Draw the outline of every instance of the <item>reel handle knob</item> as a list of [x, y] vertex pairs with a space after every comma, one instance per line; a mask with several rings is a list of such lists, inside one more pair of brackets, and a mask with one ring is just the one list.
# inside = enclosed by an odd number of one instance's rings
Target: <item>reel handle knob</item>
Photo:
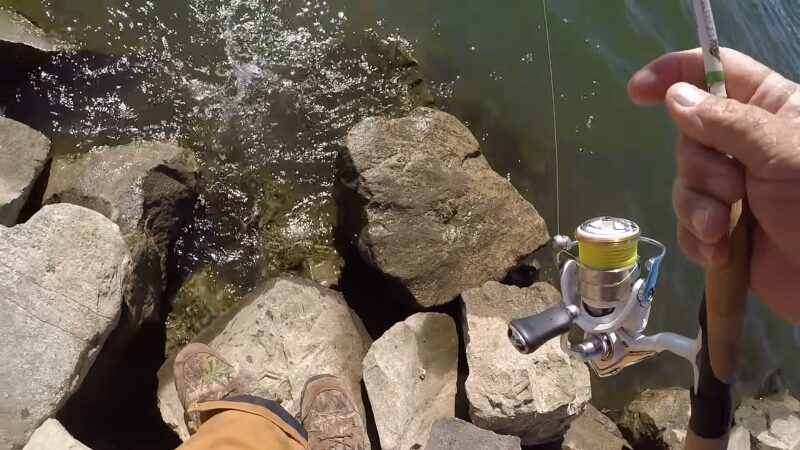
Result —
[[548, 341], [569, 331], [577, 316], [573, 311], [563, 306], [555, 306], [533, 316], [513, 320], [509, 325], [508, 336], [511, 342], [520, 353], [529, 354], [534, 352]]

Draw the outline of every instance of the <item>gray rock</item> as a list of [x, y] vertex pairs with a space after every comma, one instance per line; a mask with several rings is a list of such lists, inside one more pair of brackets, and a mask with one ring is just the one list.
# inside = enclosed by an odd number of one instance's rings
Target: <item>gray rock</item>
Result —
[[472, 421], [477, 426], [503, 434], [521, 436], [523, 446], [543, 444], [559, 439], [565, 433], [570, 422], [580, 414], [591, 397], [589, 373], [585, 365], [571, 360], [561, 349], [557, 338], [549, 342], [532, 355], [521, 355], [507, 339], [507, 327], [511, 319], [523, 317], [541, 312], [560, 301], [560, 293], [547, 283], [539, 283], [524, 289], [489, 281], [479, 288], [471, 289], [462, 294], [464, 313], [463, 323], [469, 372], [466, 387]]
[[751, 442], [751, 438], [750, 434], [747, 429], [741, 426], [736, 426], [732, 431], [730, 437], [728, 445], [727, 450], [751, 450], [752, 447]]
[[62, 42], [49, 35], [37, 27], [24, 17], [11, 11], [0, 8], [0, 45], [23, 45], [42, 52], [53, 52], [65, 49], [67, 46]]
[[28, 442], [23, 448], [23, 450], [90, 450], [84, 445], [73, 437], [70, 434], [56, 419], [47, 419], [33, 434]]
[[198, 164], [193, 154], [186, 150], [169, 144], [144, 142], [125, 146], [100, 148], [79, 157], [65, 157], [54, 160], [43, 203], [71, 203], [87, 207], [101, 213], [119, 225], [122, 234], [131, 251], [135, 275], [126, 287], [126, 320], [135, 329], [145, 320], [158, 316], [158, 309], [164, 285], [164, 275], [168, 249], [176, 238], [184, 218], [193, 205], [196, 194]]
[[691, 410], [689, 390], [681, 388], [671, 388], [658, 390], [648, 390], [644, 392], [627, 407], [619, 419], [618, 425], [624, 436], [634, 448], [656, 448], [670, 450], [683, 450]]
[[0, 117], [0, 225], [13, 226], [17, 221], [20, 212], [27, 201], [32, 189], [33, 185], [41, 173], [48, 159], [50, 150], [50, 141], [42, 134], [27, 126], [4, 117]]
[[547, 242], [549, 238], [545, 223], [532, 205], [525, 201], [507, 180], [493, 171], [479, 150], [479, 144], [467, 128], [451, 115], [428, 108], [418, 108], [407, 117], [399, 119], [369, 118], [356, 125], [347, 136], [345, 149], [340, 153], [338, 198], [341, 214], [340, 227], [367, 263], [404, 286], [421, 306], [428, 307], [451, 301], [468, 288], [480, 286], [485, 281], [502, 279], [521, 259]]
[[[298, 278], [278, 278], [269, 282], [255, 290], [238, 311], [234, 309], [197, 339], [202, 342], [207, 342], [231, 362], [238, 365], [248, 384], [252, 394], [277, 401], [295, 416], [299, 411], [300, 395], [307, 380], [315, 375], [330, 374], [342, 378], [356, 399], [359, 407], [363, 413], [360, 385], [362, 377], [361, 363], [371, 342], [360, 320], [349, 308], [339, 293]], [[168, 360], [159, 371], [159, 406], [163, 419], [185, 440], [188, 434], [184, 421], [184, 412], [175, 390], [172, 369], [173, 360]]]
[[591, 405], [587, 405], [583, 413], [576, 419], [572, 422], [568, 431], [565, 436], [563, 444], [563, 450], [631, 450], [630, 446], [624, 438], [615, 423], [607, 416]]
[[52, 417], [79, 386], [107, 337], [118, 321], [122, 302], [123, 287], [131, 270], [129, 253], [116, 225], [96, 212], [72, 205], [52, 205], [42, 209], [27, 222], [12, 228], [0, 227], [0, 315], [3, 333], [0, 339], [0, 377], [4, 387], [0, 402], [0, 410], [6, 419], [0, 421], [0, 448], [18, 448], [25, 444], [30, 436], [47, 418]]
[[386, 450], [405, 450], [422, 448], [428, 440], [433, 422], [441, 417], [454, 417], [457, 372], [458, 340], [454, 322], [448, 315], [436, 313], [418, 313], [395, 325], [374, 342], [363, 361], [364, 380], [374, 415], [382, 448]]
[[760, 400], [745, 399], [735, 413], [736, 422], [749, 432], [752, 437], [752, 442], [754, 450], [800, 450], [800, 402], [787, 394], [771, 396]]
[[437, 419], [432, 425], [429, 439], [425, 450], [520, 450], [521, 446], [519, 437], [498, 435], [490, 431], [484, 430], [464, 421], [452, 417]]

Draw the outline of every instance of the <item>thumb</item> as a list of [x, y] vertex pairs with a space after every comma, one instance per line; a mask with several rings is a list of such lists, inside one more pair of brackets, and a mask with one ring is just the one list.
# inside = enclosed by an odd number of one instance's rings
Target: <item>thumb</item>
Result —
[[692, 85], [685, 83], [677, 83], [669, 89], [666, 96], [666, 103], [669, 114], [683, 133], [703, 145], [732, 156], [743, 164], [752, 172], [756, 172], [776, 153], [779, 139], [778, 120], [774, 115], [760, 108], [733, 100], [714, 96]]

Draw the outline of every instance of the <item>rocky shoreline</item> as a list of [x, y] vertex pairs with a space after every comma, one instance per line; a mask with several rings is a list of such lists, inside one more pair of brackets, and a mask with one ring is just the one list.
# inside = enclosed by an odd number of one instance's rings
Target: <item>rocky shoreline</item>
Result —
[[[342, 377], [355, 396], [371, 431], [371, 448], [388, 450], [511, 449], [682, 449], [689, 417], [689, 391], [683, 388], [646, 391], [622, 412], [604, 412], [592, 407], [589, 369], [568, 359], [555, 341], [528, 357], [520, 354], [506, 341], [506, 325], [512, 317], [539, 312], [560, 301], [557, 289], [546, 283], [508, 277], [510, 272], [536, 273], [528, 257], [550, 240], [544, 220], [505, 178], [494, 172], [480, 152], [478, 141], [456, 117], [433, 109], [420, 107], [402, 119], [366, 118], [351, 130], [338, 155], [336, 193], [338, 246], [346, 267], [366, 266], [355, 282], [371, 285], [370, 297], [356, 301], [348, 290], [339, 288], [337, 272], [327, 287], [296, 272], [267, 280], [238, 301], [210, 313], [206, 328], [185, 338], [208, 343], [241, 369], [255, 394], [278, 401], [291, 413], [297, 413], [300, 390], [307, 379], [322, 372]], [[94, 425], [83, 420], [85, 409], [104, 398], [115, 398], [110, 382], [128, 363], [126, 350], [148, 326], [165, 336], [172, 297], [169, 268], [173, 249], [197, 197], [201, 167], [193, 152], [168, 143], [140, 142], [124, 146], [98, 148], [79, 156], [51, 156], [49, 138], [23, 124], [0, 116], [0, 311], [7, 324], [0, 342], [5, 393], [0, 399], [0, 447], [35, 449], [109, 448], [99, 439], [82, 443], [78, 438]], [[729, 449], [800, 450], [800, 402], [785, 393], [761, 399], [743, 399], [736, 413], [736, 429]], [[148, 376], [159, 384], [146, 394], [164, 422], [181, 439], [188, 437], [162, 338], [152, 357], [162, 367]], [[197, 296], [214, 294], [200, 288]]]

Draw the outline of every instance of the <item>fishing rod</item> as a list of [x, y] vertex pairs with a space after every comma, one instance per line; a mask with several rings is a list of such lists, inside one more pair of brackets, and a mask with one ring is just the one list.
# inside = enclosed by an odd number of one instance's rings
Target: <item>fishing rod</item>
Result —
[[[563, 306], [556, 306], [534, 316], [514, 320], [509, 324], [508, 337], [521, 353], [531, 354], [549, 340], [561, 336], [561, 348], [574, 359], [587, 363], [599, 377], [607, 377], [664, 351], [669, 351], [687, 360], [693, 369], [694, 386], [691, 392], [691, 418], [686, 440], [686, 450], [726, 450], [733, 416], [732, 386], [738, 369], [742, 328], [749, 282], [749, 229], [746, 199], [733, 206], [728, 238], [731, 248], [730, 258], [724, 266], [706, 271], [704, 294], [699, 313], [700, 330], [697, 339], [692, 339], [672, 333], [645, 335], [661, 264], [666, 253], [665, 245], [642, 235], [639, 226], [629, 219], [601, 217], [586, 221], [577, 228], [574, 239], [567, 236], [554, 236], [552, 243], [556, 264], [559, 269]], [[713, 95], [726, 97], [725, 79], [714, 19], [709, 0], [694, 0], [694, 8], [703, 55], [708, 89]], [[583, 330], [583, 341], [572, 343], [568, 334], [574, 324]], [[653, 254], [640, 265], [640, 246]]]

